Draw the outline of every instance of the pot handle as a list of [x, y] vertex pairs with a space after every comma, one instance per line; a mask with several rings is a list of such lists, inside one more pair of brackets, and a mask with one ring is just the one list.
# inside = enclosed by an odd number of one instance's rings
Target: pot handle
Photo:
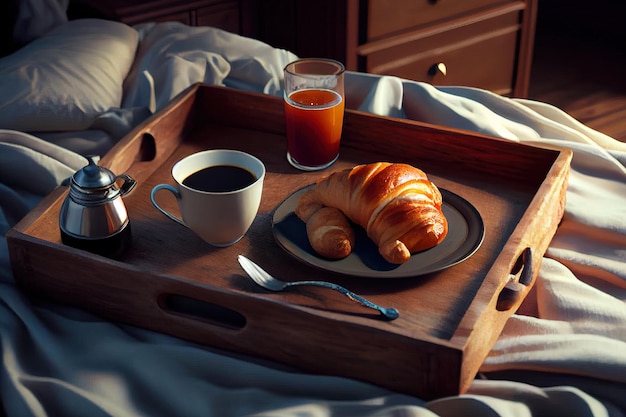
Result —
[[133, 179], [133, 178], [126, 174], [122, 174], [116, 177], [116, 182], [122, 178], [123, 182], [120, 187], [120, 193], [123, 197], [125, 195], [134, 189], [137, 183], [137, 181]]

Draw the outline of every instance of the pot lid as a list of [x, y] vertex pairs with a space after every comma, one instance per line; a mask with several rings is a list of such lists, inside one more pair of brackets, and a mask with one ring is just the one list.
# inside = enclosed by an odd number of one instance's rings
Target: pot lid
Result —
[[90, 189], [99, 189], [111, 186], [116, 180], [116, 176], [111, 171], [106, 168], [98, 166], [92, 157], [88, 157], [89, 164], [78, 171], [73, 175], [72, 179], [75, 184], [81, 188]]

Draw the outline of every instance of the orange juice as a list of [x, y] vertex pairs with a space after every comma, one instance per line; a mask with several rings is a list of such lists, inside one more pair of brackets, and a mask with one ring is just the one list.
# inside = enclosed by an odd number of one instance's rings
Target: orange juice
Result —
[[344, 108], [345, 104], [340, 94], [332, 90], [316, 89], [303, 89], [291, 93], [285, 101], [285, 109], [287, 140], [288, 153], [298, 164], [309, 167], [317, 167], [332, 163], [338, 157], [343, 120]]

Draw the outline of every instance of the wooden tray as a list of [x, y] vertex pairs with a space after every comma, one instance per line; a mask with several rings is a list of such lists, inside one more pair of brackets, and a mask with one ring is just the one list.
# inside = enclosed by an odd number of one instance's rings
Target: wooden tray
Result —
[[[132, 222], [133, 245], [120, 260], [113, 260], [62, 245], [57, 216], [68, 189], [60, 186], [6, 235], [16, 281], [26, 292], [89, 310], [107, 318], [159, 331], [210, 346], [269, 360], [309, 372], [349, 377], [427, 399], [462, 393], [467, 389], [503, 327], [532, 286], [543, 255], [562, 218], [571, 151], [533, 147], [452, 129], [347, 110], [340, 160], [325, 172], [304, 173], [291, 168], [286, 161], [282, 98], [204, 85], [195, 85], [119, 142], [100, 162], [117, 174], [126, 172], [138, 181], [138, 187], [124, 199]], [[406, 162], [422, 168], [437, 185], [463, 197], [478, 209], [485, 223], [485, 241], [474, 255], [458, 265], [424, 276], [396, 279], [359, 278], [330, 273], [305, 265], [278, 246], [271, 231], [272, 211], [291, 193], [331, 171], [379, 160]], [[207, 148], [235, 148], [254, 154], [266, 164], [267, 175], [259, 214], [246, 236], [232, 247], [212, 248], [188, 230], [166, 218], [150, 204], [149, 192], [156, 183], [171, 182], [170, 167], [185, 155]], [[274, 294], [254, 285], [238, 265], [237, 254], [244, 254], [283, 279], [321, 279], [337, 282], [382, 305], [399, 309], [402, 316], [391, 322], [380, 320], [377, 315], [333, 291], [304, 287]], [[176, 212], [174, 197], [161, 204]]]

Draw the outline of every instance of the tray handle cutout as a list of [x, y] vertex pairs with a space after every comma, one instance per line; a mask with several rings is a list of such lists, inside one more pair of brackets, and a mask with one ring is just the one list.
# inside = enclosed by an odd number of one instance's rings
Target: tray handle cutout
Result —
[[247, 323], [246, 317], [242, 314], [232, 309], [226, 307], [178, 294], [164, 294], [159, 297], [158, 305], [164, 312], [191, 319], [209, 323], [232, 330], [239, 330], [244, 328]]
[[144, 132], [141, 139], [140, 148], [135, 161], [142, 162], [148, 162], [153, 161], [157, 153], [156, 142], [155, 138], [152, 134], [148, 132]]
[[522, 297], [528, 286], [532, 283], [533, 275], [532, 250], [528, 246], [518, 257], [508, 277], [508, 281], [499, 294], [496, 309], [499, 311], [505, 311], [511, 309]]

